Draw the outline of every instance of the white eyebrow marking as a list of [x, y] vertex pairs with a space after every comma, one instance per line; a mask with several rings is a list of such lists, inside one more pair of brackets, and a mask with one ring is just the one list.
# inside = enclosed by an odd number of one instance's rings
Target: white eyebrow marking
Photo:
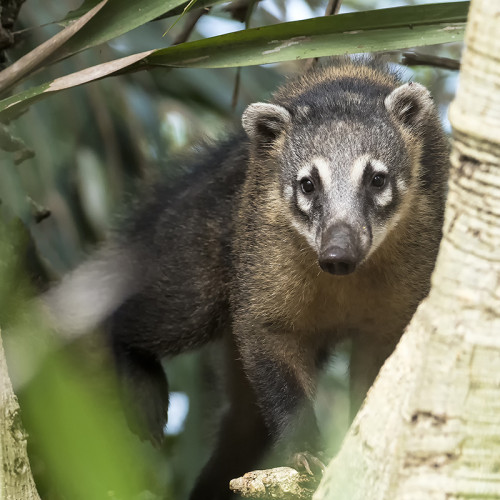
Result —
[[311, 176], [311, 170], [310, 166], [306, 166], [304, 167], [303, 167], [298, 171], [296, 179], [299, 181], [304, 178], [307, 177], [307, 178]]
[[367, 155], [362, 155], [364, 156], [359, 157], [354, 161], [350, 175], [353, 185], [357, 187], [361, 182], [365, 168], [368, 163], [369, 159]]
[[326, 158], [317, 156], [312, 159], [312, 164], [317, 168], [324, 190], [327, 191], [332, 188], [332, 174], [329, 162]]
[[367, 155], [362, 155], [356, 159], [353, 163], [350, 176], [352, 181], [353, 185], [357, 187], [361, 184], [364, 172], [366, 167], [369, 163], [372, 165], [374, 173], [382, 173], [387, 174], [388, 170], [387, 166], [379, 160], [371, 158]]
[[312, 158], [310, 165], [305, 166], [300, 169], [297, 174], [297, 180], [299, 181], [304, 178], [307, 177], [307, 178], [311, 177], [312, 169], [316, 167], [319, 176], [324, 190], [330, 190], [332, 186], [332, 175], [329, 163], [327, 159], [319, 156]]
[[388, 172], [388, 168], [384, 163], [379, 160], [371, 158], [370, 157], [370, 162], [374, 168], [375, 169], [373, 169], [375, 173], [383, 173], [387, 174]]

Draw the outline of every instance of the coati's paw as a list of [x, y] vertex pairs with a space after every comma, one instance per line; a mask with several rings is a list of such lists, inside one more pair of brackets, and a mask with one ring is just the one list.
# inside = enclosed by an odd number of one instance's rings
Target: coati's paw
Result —
[[169, 401], [168, 394], [168, 384], [161, 364], [153, 358], [147, 358], [136, 353], [127, 353], [119, 359], [121, 363], [121, 389], [126, 419], [131, 430], [142, 440], [149, 440], [155, 447], [161, 447], [164, 439], [164, 428], [167, 422]]
[[326, 468], [326, 467], [323, 461], [323, 457], [321, 453], [315, 455], [307, 451], [299, 452], [293, 454], [290, 459], [290, 466], [294, 468], [299, 472], [304, 472], [312, 476], [322, 475]]

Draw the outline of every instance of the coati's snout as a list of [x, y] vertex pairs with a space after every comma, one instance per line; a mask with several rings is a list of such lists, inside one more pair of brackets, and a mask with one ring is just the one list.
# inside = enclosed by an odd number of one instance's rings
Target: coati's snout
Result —
[[321, 240], [321, 246], [318, 261], [320, 266], [323, 271], [336, 275], [346, 275], [354, 272], [356, 268], [362, 259], [362, 251], [360, 247], [359, 239], [354, 229], [345, 223], [341, 223], [332, 225], [324, 231]]

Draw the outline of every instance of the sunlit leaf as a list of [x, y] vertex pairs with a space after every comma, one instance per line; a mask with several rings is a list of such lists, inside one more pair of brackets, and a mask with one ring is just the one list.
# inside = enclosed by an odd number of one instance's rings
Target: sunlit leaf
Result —
[[146, 60], [148, 64], [185, 67], [199, 67], [208, 68], [246, 66], [280, 62], [288, 60], [366, 52], [376, 52], [443, 43], [463, 40], [469, 2], [455, 2], [451, 3], [391, 8], [332, 16], [328, 16], [246, 30], [179, 45], [156, 51]]
[[[103, 9], [75, 36], [54, 55], [53, 60], [59, 60], [86, 49], [103, 43], [134, 29], [162, 15], [180, 5], [186, 2], [183, 0], [109, 0]], [[82, 13], [96, 2], [89, 0], [80, 8]]]
[[0, 106], [5, 105], [0, 111], [5, 110], [4, 116], [7, 120], [13, 116], [16, 116], [25, 106], [33, 103], [53, 93], [100, 79], [113, 74], [124, 68], [128, 68], [137, 62], [142, 60], [155, 51], [148, 51], [136, 54], [91, 67], [54, 80], [43, 84], [6, 99], [0, 102]]
[[[78, 18], [86, 13], [97, 4], [99, 0], [84, 0], [81, 6], [77, 9], [71, 11], [58, 23], [64, 25]], [[181, 14], [189, 3], [189, 1], [179, 2], [178, 6], [173, 8], [154, 18], [153, 20], [166, 18]], [[196, 8], [214, 5], [215, 4], [222, 3], [226, 0], [196, 0]]]
[[3, 92], [8, 89], [25, 76], [35, 71], [43, 65], [45, 61], [57, 51], [88, 22], [98, 13], [108, 0], [103, 0], [96, 5], [80, 18], [45, 42], [40, 45], [5, 69], [0, 72], [0, 91]]

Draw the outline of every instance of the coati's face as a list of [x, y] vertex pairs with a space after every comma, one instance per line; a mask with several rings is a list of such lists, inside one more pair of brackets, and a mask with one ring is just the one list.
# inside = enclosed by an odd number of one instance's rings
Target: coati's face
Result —
[[287, 205], [291, 224], [307, 241], [317, 254], [320, 267], [325, 271], [337, 275], [350, 274], [381, 245], [409, 207], [417, 183], [420, 148], [419, 130], [433, 107], [428, 91], [420, 85], [415, 83], [403, 85], [377, 101], [373, 101], [368, 109], [361, 109], [358, 102], [335, 104], [309, 105], [302, 99], [299, 106], [286, 108], [280, 105], [259, 103], [250, 106], [243, 116], [243, 124], [255, 147], [274, 168], [278, 168], [283, 200]]

